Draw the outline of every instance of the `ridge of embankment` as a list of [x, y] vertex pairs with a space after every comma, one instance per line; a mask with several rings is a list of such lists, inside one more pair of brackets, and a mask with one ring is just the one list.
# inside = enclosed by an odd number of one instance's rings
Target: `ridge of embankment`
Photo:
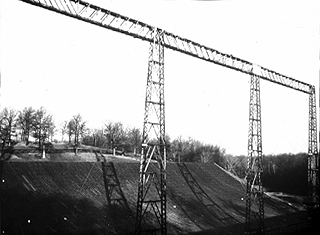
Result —
[[[139, 163], [90, 162], [50, 162], [31, 161], [27, 162], [4, 162], [1, 183], [1, 228], [5, 234], [130, 234], [134, 232]], [[167, 212], [168, 234], [206, 234], [209, 230], [211, 234], [242, 234], [244, 227], [245, 203], [245, 192], [239, 181], [214, 164], [204, 164], [188, 163], [183, 164], [167, 163]], [[285, 217], [298, 211], [283, 202], [267, 198], [265, 204], [265, 218], [277, 218], [278, 224], [285, 223]]]

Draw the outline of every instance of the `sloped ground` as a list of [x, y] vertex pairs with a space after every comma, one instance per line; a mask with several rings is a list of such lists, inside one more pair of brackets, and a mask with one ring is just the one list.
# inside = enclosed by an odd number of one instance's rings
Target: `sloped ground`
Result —
[[[139, 166], [139, 162], [105, 162], [22, 162], [4, 162], [3, 167], [1, 189], [1, 218], [3, 234], [130, 234], [134, 233]], [[167, 163], [167, 210], [168, 234], [242, 234], [244, 229], [245, 201], [245, 191], [240, 182], [215, 165], [211, 164], [181, 164]], [[305, 221], [305, 212], [295, 208], [282, 201], [266, 198], [265, 203], [266, 229], [275, 232], [277, 228]]]
[[113, 155], [112, 150], [104, 148], [92, 147], [94, 146], [81, 145], [76, 148], [71, 144], [60, 143], [48, 144], [45, 148], [45, 152], [39, 150], [38, 145], [30, 143], [28, 146], [23, 142], [20, 142], [13, 146], [6, 148], [3, 155], [1, 155], [0, 160], [11, 161], [58, 161], [56, 162], [65, 161], [85, 161], [90, 162], [97, 161], [97, 158], [101, 158], [102, 153], [107, 160], [107, 161], [120, 162], [125, 162], [140, 161], [139, 156], [133, 154], [129, 154], [125, 156], [123, 151], [116, 150]]

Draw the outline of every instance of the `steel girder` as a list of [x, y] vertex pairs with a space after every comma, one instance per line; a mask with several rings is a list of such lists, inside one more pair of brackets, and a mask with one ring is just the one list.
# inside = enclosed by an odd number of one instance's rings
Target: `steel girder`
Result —
[[261, 178], [263, 172], [262, 155], [262, 145], [261, 122], [261, 112], [260, 89], [260, 78], [256, 76], [251, 76], [250, 85], [250, 93], [249, 116], [248, 148], [248, 161], [246, 173], [246, 179], [247, 183], [246, 192], [246, 207], [245, 230], [246, 233], [249, 234], [255, 233], [264, 234], [264, 211], [263, 190]]
[[166, 219], [166, 155], [165, 132], [164, 86], [164, 58], [163, 33], [159, 30], [155, 29], [153, 33], [154, 40], [150, 44], [150, 51], [148, 65], [148, 73], [146, 90], [145, 109], [142, 140], [142, 150], [139, 175], [138, 197], [137, 201], [136, 234], [167, 234]]
[[[21, 1], [47, 9], [71, 17], [99, 26], [137, 38], [147, 41], [152, 42], [153, 38], [153, 30], [155, 27], [142, 22], [119, 14], [81, 0], [19, 0]], [[251, 75], [254, 75], [262, 79], [272, 82], [306, 93], [310, 93], [309, 84], [303, 82], [281, 74], [261, 66], [257, 66], [252, 63], [229, 54], [224, 53], [188, 39], [179, 36], [161, 29], [163, 33], [163, 46], [170, 49], [213, 63], [238, 71]]]

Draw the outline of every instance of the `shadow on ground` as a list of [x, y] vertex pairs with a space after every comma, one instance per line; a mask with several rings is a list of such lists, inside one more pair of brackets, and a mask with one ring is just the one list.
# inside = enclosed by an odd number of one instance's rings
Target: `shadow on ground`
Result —
[[[97, 157], [100, 162], [17, 162], [13, 163], [7, 162], [0, 164], [0, 170], [2, 174], [1, 191], [1, 221], [4, 234], [133, 234], [135, 229], [135, 217], [139, 163], [118, 163], [106, 162]], [[240, 183], [214, 164], [167, 164], [167, 220], [168, 234], [244, 234], [244, 228], [245, 202], [243, 201], [244, 193]], [[305, 211], [300, 211], [282, 202], [266, 197], [266, 224], [267, 234], [289, 234], [285, 232], [292, 230], [296, 235], [300, 231], [308, 231], [309, 225], [305, 223]]]
[[64, 194], [57, 194], [45, 196], [37, 196], [31, 193], [22, 193], [18, 191], [5, 192], [1, 192], [6, 194], [2, 201], [2, 226], [4, 233], [13, 234], [96, 234], [103, 234], [111, 232], [113, 228], [108, 226], [106, 215], [106, 208], [97, 208], [92, 202], [87, 199], [77, 199]]

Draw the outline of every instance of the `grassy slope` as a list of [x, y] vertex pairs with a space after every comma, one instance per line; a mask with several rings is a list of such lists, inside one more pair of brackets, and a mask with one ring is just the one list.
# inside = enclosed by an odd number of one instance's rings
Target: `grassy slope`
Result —
[[[28, 162], [5, 162], [2, 180], [1, 199], [2, 227], [5, 232], [16, 234], [132, 234], [134, 230], [139, 163], [117, 162], [108, 166], [114, 166], [119, 185], [115, 188], [114, 192], [122, 192], [122, 198], [119, 193], [115, 193], [111, 196], [120, 199], [112, 206], [108, 206], [103, 175], [103, 164], [99, 162], [52, 162], [30, 161]], [[181, 165], [167, 163], [167, 217], [169, 234], [241, 234], [244, 228], [245, 192], [239, 181], [214, 164], [189, 164]], [[288, 216], [296, 214], [297, 210], [280, 201], [267, 198], [265, 203], [266, 225], [269, 229], [291, 223]], [[182, 173], [185, 166], [190, 174]], [[188, 177], [192, 177], [192, 182], [187, 183]], [[196, 183], [200, 187], [193, 187]]]
[[[11, 161], [77, 161], [84, 162], [82, 161], [91, 162], [95, 162], [101, 155], [89, 151], [94, 150], [102, 150], [106, 151], [106, 149], [101, 149], [97, 147], [83, 145], [79, 146], [80, 149], [76, 155], [75, 153], [73, 145], [62, 143], [53, 144], [47, 147], [46, 151], [45, 158], [43, 158], [43, 153], [39, 151], [37, 145], [33, 145], [32, 143], [27, 146], [22, 142], [15, 145], [14, 148], [16, 150], [30, 149], [35, 150], [27, 153], [18, 151], [14, 152], [8, 160]], [[104, 154], [104, 157], [106, 157], [107, 161], [120, 162], [126, 162], [139, 161], [139, 159], [132, 157], [127, 157], [118, 155], [114, 156], [111, 154]]]

